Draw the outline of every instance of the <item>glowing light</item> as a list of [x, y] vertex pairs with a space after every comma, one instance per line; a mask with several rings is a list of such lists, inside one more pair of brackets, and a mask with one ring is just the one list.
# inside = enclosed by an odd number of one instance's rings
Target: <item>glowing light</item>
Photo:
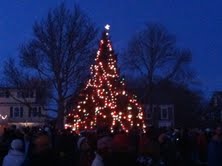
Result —
[[106, 24], [105, 29], [108, 30], [110, 29], [110, 25], [108, 24]]
[[7, 115], [4, 116], [0, 114], [0, 118], [3, 120], [5, 120], [7, 117]]
[[[117, 62], [116, 58], [113, 53], [113, 49], [110, 40], [106, 36], [99, 42], [99, 48], [96, 55], [95, 62], [90, 68], [91, 78], [87, 81], [86, 85], [83, 90], [79, 96], [80, 98], [76, 107], [74, 108], [72, 113], [67, 116], [67, 123], [64, 127], [70, 127], [78, 132], [82, 130], [89, 129], [95, 129], [95, 127], [99, 125], [108, 124], [111, 132], [114, 132], [114, 126], [120, 123], [121, 130], [125, 130], [127, 133], [133, 126], [141, 126], [145, 132], [145, 126], [143, 118], [143, 110], [136, 98], [136, 97], [127, 92], [125, 87], [124, 78], [120, 80], [120, 77], [117, 66]], [[107, 36], [109, 33], [110, 25], [106, 24], [105, 28], [107, 31], [105, 33]], [[102, 57], [106, 54], [106, 58]]]
[[132, 107], [130, 106], [127, 107], [128, 110], [132, 110]]

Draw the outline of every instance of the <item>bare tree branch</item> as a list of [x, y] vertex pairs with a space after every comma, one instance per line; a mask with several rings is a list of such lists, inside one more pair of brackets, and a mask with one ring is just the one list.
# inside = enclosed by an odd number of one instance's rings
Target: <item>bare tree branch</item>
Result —
[[20, 59], [21, 63], [25, 68], [27, 70], [37, 72], [40, 79], [49, 81], [52, 88], [52, 96], [49, 97], [57, 102], [57, 111], [58, 109], [57, 127], [59, 128], [63, 127], [63, 123], [65, 104], [65, 99], [72, 94], [74, 94], [74, 89], [78, 89], [78, 85], [77, 82], [83, 82], [86, 77], [86, 72], [89, 68], [89, 64], [94, 46], [96, 41], [97, 31], [93, 24], [80, 8], [76, 5], [73, 11], [67, 9], [63, 3], [60, 6], [49, 12], [46, 18], [41, 21], [35, 23], [33, 27], [33, 37], [21, 46]]
[[153, 100], [153, 96], [155, 93], [155, 86], [162, 80], [175, 81], [173, 82], [183, 83], [193, 78], [194, 75], [192, 70], [189, 66], [192, 56], [189, 50], [181, 49], [176, 48], [176, 42], [175, 37], [168, 32], [163, 26], [156, 24], [147, 24], [144, 30], [135, 35], [129, 43], [128, 47], [124, 54], [125, 63], [124, 67], [129, 69], [129, 71], [136, 71], [139, 78], [144, 78], [144, 90], [142, 96], [146, 97], [150, 105], [150, 108], [152, 108]]

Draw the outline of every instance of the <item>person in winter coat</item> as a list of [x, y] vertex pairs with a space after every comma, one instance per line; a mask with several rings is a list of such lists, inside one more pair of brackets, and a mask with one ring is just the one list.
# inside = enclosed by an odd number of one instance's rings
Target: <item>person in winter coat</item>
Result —
[[133, 147], [132, 149], [132, 145], [130, 141], [131, 141], [127, 134], [128, 133], [121, 132], [123, 133], [119, 133], [115, 135], [114, 135], [112, 143], [112, 165], [128, 165], [126, 166], [132, 165], [136, 165], [136, 162], [137, 156]]
[[11, 148], [6, 156], [4, 157], [3, 164], [2, 166], [21, 166], [24, 161], [25, 156], [23, 151], [24, 147], [22, 140], [18, 139], [14, 139], [11, 143]]
[[108, 136], [107, 136], [100, 138], [97, 142], [97, 148], [96, 155], [93, 161], [91, 166], [106, 166], [111, 163], [109, 163], [111, 154], [112, 138]]
[[159, 135], [158, 139], [160, 147], [160, 158], [161, 162], [165, 164], [167, 166], [176, 166], [179, 164], [177, 163], [176, 162], [176, 147], [175, 145], [165, 133], [163, 133]]
[[77, 146], [79, 153], [79, 161], [77, 165], [80, 166], [91, 166], [92, 162], [94, 158], [94, 155], [92, 151], [91, 152], [91, 147], [89, 146], [88, 139], [85, 137], [80, 137], [77, 142]]
[[30, 153], [27, 157], [25, 161], [22, 166], [47, 166], [51, 165], [53, 166], [57, 166], [61, 165], [58, 155], [56, 154], [54, 149], [51, 146], [51, 142], [48, 136], [46, 135], [40, 135], [34, 140], [33, 145], [33, 146]]
[[141, 136], [139, 144], [139, 151], [137, 159], [137, 165], [140, 166], [153, 166], [153, 165], [157, 166], [161, 165], [160, 158], [160, 148], [159, 144], [157, 140], [153, 134], [145, 134]]

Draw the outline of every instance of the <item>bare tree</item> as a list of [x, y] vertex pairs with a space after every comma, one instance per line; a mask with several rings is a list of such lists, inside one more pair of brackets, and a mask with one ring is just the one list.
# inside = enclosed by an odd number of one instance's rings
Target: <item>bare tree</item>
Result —
[[[6, 62], [5, 60], [3, 71], [3, 76], [2, 80], [4, 80], [5, 81], [1, 82], [1, 87], [5, 87], [6, 93], [12, 98], [16, 101], [22, 104], [30, 109], [32, 109], [32, 103], [29, 102], [31, 101], [27, 99], [27, 94], [28, 96], [31, 92], [35, 91], [36, 100], [35, 102], [45, 108], [49, 100], [48, 100], [52, 93], [50, 82], [46, 80], [42, 80], [38, 77], [33, 75], [31, 75], [25, 72], [22, 67], [21, 67], [16, 64], [14, 59], [10, 58], [8, 58]], [[10, 88], [15, 88], [21, 92], [21, 96], [18, 98], [16, 94], [10, 93]], [[44, 114], [44, 116], [48, 117], [48, 116]]]
[[150, 107], [152, 108], [152, 96], [154, 89], [154, 85], [160, 81], [167, 80], [179, 82], [184, 83], [189, 79], [190, 79], [194, 76], [192, 71], [189, 66], [192, 56], [190, 51], [186, 49], [178, 49], [176, 46], [176, 42], [175, 37], [168, 32], [163, 26], [156, 24], [147, 24], [144, 30], [140, 32], [131, 40], [127, 49], [124, 54], [125, 64], [126, 67], [136, 72], [136, 74], [140, 76], [144, 82], [143, 84], [145, 89], [145, 93], [144, 97], [149, 98]]
[[47, 80], [51, 85], [53, 94], [50, 98], [57, 104], [56, 109], [58, 112], [56, 127], [59, 128], [63, 128], [64, 119], [65, 103], [68, 98], [72, 96], [74, 92], [87, 75], [87, 71], [89, 68], [89, 63], [92, 59], [93, 48], [95, 44], [97, 34], [97, 30], [89, 19], [79, 7], [75, 6], [74, 10], [68, 10], [63, 3], [57, 8], [49, 12], [47, 17], [40, 22], [36, 22], [33, 27], [33, 38], [26, 43], [22, 45], [20, 57], [21, 66], [25, 67], [31, 75], [39, 76], [38, 77], [43, 80]]

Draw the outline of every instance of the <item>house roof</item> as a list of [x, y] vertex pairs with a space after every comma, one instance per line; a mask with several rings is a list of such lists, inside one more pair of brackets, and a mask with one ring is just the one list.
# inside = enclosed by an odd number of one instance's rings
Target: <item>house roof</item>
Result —
[[20, 87], [22, 88], [16, 87], [0, 87], [0, 90], [21, 90], [24, 89], [22, 90], [29, 89], [31, 88], [26, 88], [22, 87], [24, 88]]

